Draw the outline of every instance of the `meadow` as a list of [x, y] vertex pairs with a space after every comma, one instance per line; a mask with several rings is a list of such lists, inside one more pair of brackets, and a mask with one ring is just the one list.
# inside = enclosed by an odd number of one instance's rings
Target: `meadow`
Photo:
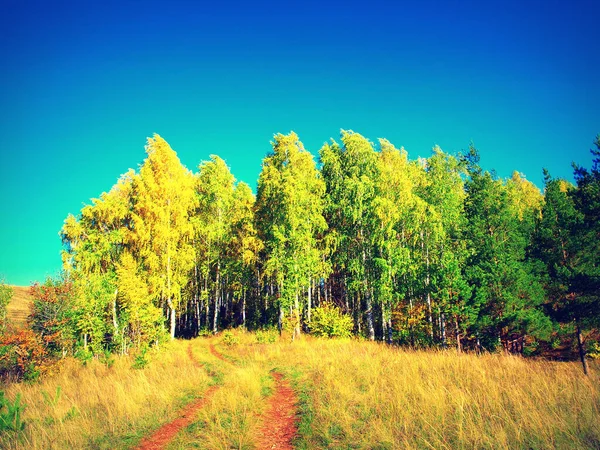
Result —
[[134, 355], [92, 361], [84, 365], [73, 359], [65, 359], [56, 372], [34, 383], [16, 383], [3, 387], [7, 398], [13, 401], [19, 394], [25, 407], [22, 417], [26, 424], [22, 433], [7, 432], [0, 436], [0, 447], [9, 449], [114, 448], [133, 448], [156, 429], [174, 419], [183, 406], [206, 394], [210, 386], [218, 386], [189, 426], [183, 429], [166, 448], [234, 449], [257, 449], [258, 430], [274, 386], [273, 371], [279, 372], [290, 382], [297, 396], [298, 433], [292, 444], [298, 449], [368, 449], [450, 449], [471, 448], [600, 449], [600, 380], [598, 363], [592, 362], [590, 377], [584, 376], [578, 363], [537, 360], [502, 354], [458, 354], [454, 351], [413, 351], [366, 341], [319, 339], [305, 336], [293, 342], [285, 335], [280, 339], [275, 332], [249, 333], [228, 331], [213, 337], [174, 341], [159, 350], [152, 350], [143, 357]]
[[33, 300], [30, 291], [30, 287], [26, 286], [11, 286], [13, 293], [12, 297], [7, 306], [7, 315], [10, 319], [13, 326], [18, 327], [23, 327], [27, 321], [27, 317], [30, 312], [31, 304]]

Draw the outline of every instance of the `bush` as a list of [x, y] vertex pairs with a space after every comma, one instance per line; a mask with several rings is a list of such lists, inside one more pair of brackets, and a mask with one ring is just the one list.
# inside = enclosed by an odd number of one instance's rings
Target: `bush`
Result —
[[75, 292], [73, 283], [67, 279], [60, 278], [56, 279], [48, 278], [43, 285], [36, 283], [32, 286], [30, 291], [33, 298], [33, 303], [29, 321], [32, 330], [41, 337], [47, 352], [51, 355], [64, 357], [68, 354], [73, 354], [76, 341], [76, 333], [74, 315]]
[[231, 331], [225, 331], [223, 335], [223, 343], [228, 346], [233, 346], [239, 344], [240, 341], [238, 336], [234, 335]]
[[277, 333], [273, 330], [258, 330], [255, 334], [255, 338], [257, 343], [262, 344], [268, 344], [275, 343], [277, 339]]
[[138, 370], [143, 369], [149, 364], [149, 358], [147, 357], [147, 353], [149, 349], [148, 345], [142, 345], [137, 355], [135, 356], [134, 361], [131, 367]]
[[588, 344], [587, 353], [587, 355], [591, 358], [596, 359], [600, 359], [600, 343], [596, 341], [593, 341]]
[[38, 378], [51, 362], [48, 358], [47, 353], [39, 338], [34, 332], [29, 329], [22, 329], [22, 330], [4, 335], [0, 340], [0, 377], [30, 380]]
[[326, 337], [351, 337], [353, 326], [353, 320], [349, 315], [343, 314], [339, 308], [330, 303], [324, 303], [319, 307], [313, 309], [311, 322], [309, 326], [311, 333], [317, 336]]

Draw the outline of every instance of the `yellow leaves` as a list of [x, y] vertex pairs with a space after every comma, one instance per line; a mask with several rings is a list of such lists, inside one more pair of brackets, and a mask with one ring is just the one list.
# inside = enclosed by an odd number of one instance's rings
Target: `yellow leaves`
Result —
[[196, 200], [194, 190], [195, 178], [181, 163], [176, 154], [164, 139], [156, 134], [148, 140], [146, 151], [148, 156], [140, 168], [139, 176], [135, 176], [134, 187], [135, 246], [149, 273], [149, 279], [153, 287], [153, 291], [169, 297], [175, 294], [177, 284], [182, 284], [182, 277], [185, 277], [193, 265], [194, 257], [193, 249], [190, 243], [193, 233], [193, 226], [190, 219]]
[[522, 221], [525, 215], [529, 213], [530, 214], [539, 215], [543, 206], [544, 200], [542, 193], [535, 185], [524, 178], [520, 173], [515, 171], [507, 182], [507, 188], [511, 199], [515, 208], [518, 218]]
[[571, 183], [565, 180], [561, 179], [560, 181], [559, 179], [559, 188], [560, 192], [565, 193], [567, 193], [571, 191], [574, 187]]

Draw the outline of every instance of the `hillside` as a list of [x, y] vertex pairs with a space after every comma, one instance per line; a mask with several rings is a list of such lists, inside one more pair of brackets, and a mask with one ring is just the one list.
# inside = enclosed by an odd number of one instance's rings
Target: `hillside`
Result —
[[502, 354], [457, 354], [453, 351], [409, 351], [376, 343], [353, 340], [323, 340], [304, 336], [292, 344], [289, 334], [280, 339], [274, 331], [256, 333], [227, 332], [214, 337], [175, 341], [145, 353], [89, 361], [84, 365], [70, 357], [62, 361], [61, 369], [34, 384], [17, 383], [6, 386], [6, 397], [12, 402], [19, 394], [25, 407], [22, 418], [27, 424], [20, 436], [9, 433], [0, 436], [0, 447], [9, 449], [88, 448], [137, 449], [160, 448], [198, 448], [293, 449], [351, 448], [362, 449], [481, 448], [598, 449], [600, 440], [597, 418], [600, 413], [599, 366], [592, 361], [590, 377], [584, 376], [578, 363], [526, 359]]
[[11, 286], [13, 290], [13, 296], [11, 301], [7, 307], [8, 320], [13, 323], [13, 325], [19, 327], [23, 326], [26, 322], [27, 317], [29, 313], [30, 306], [32, 302], [32, 298], [29, 292], [30, 287], [20, 286]]

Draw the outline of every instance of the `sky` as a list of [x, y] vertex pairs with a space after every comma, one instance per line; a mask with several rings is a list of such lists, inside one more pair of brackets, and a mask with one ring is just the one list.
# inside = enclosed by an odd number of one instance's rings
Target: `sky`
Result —
[[236, 178], [255, 187], [262, 159], [269, 151], [273, 134], [294, 131], [315, 156], [325, 141], [339, 137], [341, 129], [357, 131], [374, 142], [382, 137], [407, 150], [410, 158], [428, 157], [434, 144], [454, 154], [474, 143], [481, 153], [481, 165], [507, 178], [516, 169], [541, 188], [543, 166], [553, 175], [572, 179], [571, 161], [590, 167], [592, 142], [600, 130], [599, 1], [378, 1], [333, 3], [313, 0], [268, 2], [188, 1], [53, 1], [3, 0], [0, 4], [0, 154], [0, 277], [10, 284], [25, 285], [58, 274], [61, 268], [59, 231], [67, 214], [78, 214], [84, 204], [111, 188], [121, 174], [143, 162], [146, 138], [156, 132], [166, 139], [188, 169], [196, 171], [199, 163], [215, 153], [225, 159]]

